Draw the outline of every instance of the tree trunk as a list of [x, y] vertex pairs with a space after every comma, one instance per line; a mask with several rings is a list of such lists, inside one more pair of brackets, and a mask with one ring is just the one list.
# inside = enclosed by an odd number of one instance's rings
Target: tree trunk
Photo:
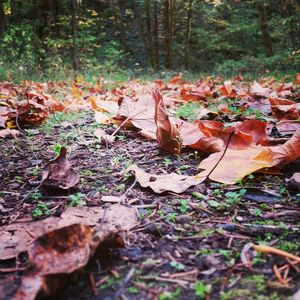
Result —
[[4, 9], [4, 5], [3, 1], [1, 1], [0, 6], [0, 35], [1, 37], [4, 32], [6, 27], [6, 19]]
[[77, 37], [77, 28], [76, 19], [77, 9], [76, 4], [77, 6], [76, 0], [71, 0], [71, 6], [72, 20], [71, 24], [72, 32], [72, 62], [74, 74], [74, 79], [76, 78], [78, 70], [78, 52], [76, 39]]
[[11, 16], [12, 22], [15, 24], [19, 24], [21, 20], [21, 9], [19, 0], [10, 0], [10, 4]]
[[58, 16], [58, 12], [59, 8], [58, 5], [57, 0], [48, 0], [48, 4], [50, 15], [50, 22], [51, 32], [53, 36], [58, 37], [59, 37], [60, 32], [59, 34]]
[[147, 37], [147, 44], [148, 52], [150, 57], [149, 58], [150, 65], [152, 66], [155, 71], [156, 68], [155, 63], [154, 50], [153, 35], [152, 31], [151, 12], [151, 5], [150, 0], [145, 0], [145, 11], [146, 19]]
[[154, 47], [154, 54], [155, 68], [156, 66], [155, 71], [158, 71], [159, 69], [159, 32], [158, 13], [158, 7], [157, 0], [154, 0], [154, 24], [153, 29]]
[[137, 20], [137, 22], [141, 37], [144, 44], [144, 50], [146, 53], [149, 60], [150, 55], [149, 50], [148, 52], [147, 41], [146, 35], [144, 29], [144, 25], [140, 16], [140, 12], [138, 8], [137, 4], [135, 0], [133, 0], [133, 11], [134, 9], [135, 20]]
[[269, 34], [268, 27], [266, 12], [265, 7], [262, 1], [260, 0], [256, 1], [258, 13], [259, 14], [260, 26], [263, 38], [264, 48], [265, 52], [267, 56], [272, 56], [273, 54], [272, 42]]
[[189, 67], [190, 46], [190, 38], [192, 22], [192, 14], [193, 4], [193, 0], [187, 0], [187, 19], [186, 23], [185, 42], [185, 69], [188, 69]]
[[173, 65], [172, 52], [172, 4], [173, 0], [164, 0], [164, 20], [165, 40], [165, 54], [166, 52], [165, 61], [165, 67], [168, 69], [172, 69]]

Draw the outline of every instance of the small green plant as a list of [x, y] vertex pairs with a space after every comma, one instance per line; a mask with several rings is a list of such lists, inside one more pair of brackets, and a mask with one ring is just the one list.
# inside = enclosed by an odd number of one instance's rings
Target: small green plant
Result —
[[166, 157], [166, 159], [165, 157], [162, 163], [164, 167], [167, 167], [173, 164], [172, 160], [170, 158]]
[[59, 144], [55, 144], [53, 147], [53, 151], [58, 155], [59, 155], [62, 147], [62, 145], [58, 143]]
[[192, 192], [192, 195], [196, 198], [202, 200], [206, 200], [207, 198], [208, 197], [202, 194], [203, 193], [196, 192]]
[[171, 261], [170, 264], [170, 266], [178, 271], [182, 271], [186, 268], [185, 267], [183, 264], [176, 261]]
[[225, 201], [229, 204], [231, 205], [235, 205], [239, 203], [241, 201], [241, 197], [248, 191], [246, 189], [243, 189], [239, 190], [239, 192], [229, 192], [225, 193], [225, 197], [226, 197]]
[[258, 208], [254, 208], [250, 210], [251, 214], [255, 216], [259, 216], [258, 217], [262, 215], [262, 210]]
[[51, 214], [50, 213], [50, 211], [47, 204], [43, 203], [38, 203], [35, 207], [33, 211], [32, 212], [32, 216], [35, 218], [39, 218], [43, 216]]
[[38, 176], [40, 174], [41, 170], [39, 166], [35, 166], [31, 173], [32, 173], [33, 176]]
[[31, 194], [31, 199], [36, 200], [38, 200], [42, 198], [43, 196], [41, 192], [37, 191], [36, 190], [33, 194], [32, 196]]
[[211, 285], [207, 285], [202, 282], [198, 281], [194, 284], [193, 288], [198, 299], [204, 299], [211, 291], [212, 287]]
[[15, 176], [14, 179], [17, 183], [23, 183], [23, 178], [20, 176]]
[[180, 292], [180, 288], [178, 288], [173, 292], [165, 291], [161, 294], [160, 294], [158, 299], [161, 300], [175, 300], [179, 299]]
[[69, 204], [69, 206], [73, 207], [82, 206], [86, 205], [86, 201], [84, 200], [85, 196], [84, 194], [80, 193], [75, 193], [77, 194], [73, 194], [69, 196], [70, 200], [71, 200]]
[[125, 189], [126, 185], [123, 183], [121, 183], [119, 184], [115, 187], [115, 190], [118, 192], [123, 192]]
[[197, 109], [201, 108], [198, 102], [191, 102], [186, 104], [185, 104], [177, 108], [176, 113], [176, 117], [181, 118], [179, 117], [186, 119], [190, 121], [195, 120], [197, 116]]
[[189, 207], [188, 202], [187, 200], [183, 199], [181, 200], [180, 201], [180, 205], [179, 209], [182, 214], [183, 212], [183, 214], [187, 212]]
[[216, 197], [222, 197], [222, 193], [220, 189], [214, 189], [214, 191], [213, 192]]
[[175, 213], [169, 213], [166, 217], [167, 221], [171, 222], [175, 222], [176, 220], [177, 214]]

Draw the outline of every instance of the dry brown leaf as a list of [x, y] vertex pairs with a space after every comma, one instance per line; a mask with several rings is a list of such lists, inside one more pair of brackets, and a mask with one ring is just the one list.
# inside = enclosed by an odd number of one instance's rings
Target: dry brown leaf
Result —
[[180, 154], [181, 150], [182, 143], [179, 131], [176, 125], [170, 118], [166, 107], [163, 101], [163, 98], [158, 90], [153, 90], [152, 95], [155, 102], [155, 113], [154, 117], [155, 123], [157, 127], [156, 132], [157, 140], [160, 147], [169, 152], [176, 154]]
[[[0, 231], [0, 260], [6, 260], [16, 257], [20, 252], [29, 250], [32, 246], [33, 241], [40, 236], [53, 230], [74, 224], [81, 224], [87, 226], [100, 226], [100, 222], [104, 216], [104, 212], [103, 208], [97, 207], [88, 208], [86, 207], [70, 207], [58, 217], [50, 217], [42, 220], [27, 222], [14, 223], [2, 227]], [[101, 225], [108, 230], [118, 230], [119, 227], [124, 230], [128, 230], [136, 224], [137, 218], [134, 209], [126, 206], [114, 204], [110, 206], [106, 211], [104, 223]]]
[[79, 224], [76, 224], [58, 229], [39, 237], [34, 243], [29, 252], [29, 269], [23, 278], [19, 288], [13, 298], [15, 300], [32, 300], [38, 296], [48, 296], [52, 294], [62, 287], [65, 281], [61, 281], [61, 275], [69, 274], [85, 266], [98, 248], [116, 247], [123, 247], [124, 243], [121, 237], [116, 233], [104, 229], [96, 231], [90, 227]]
[[181, 193], [188, 189], [189, 187], [194, 186], [203, 182], [207, 177], [195, 176], [191, 176], [181, 175], [174, 173], [164, 175], [160, 175], [152, 174], [146, 172], [137, 166], [132, 164], [125, 172], [133, 171], [137, 180], [141, 186], [147, 188], [147, 187], [151, 188], [154, 192], [159, 194], [164, 192], [169, 191], [177, 193]]
[[17, 139], [17, 137], [22, 135], [22, 133], [18, 130], [6, 128], [7, 129], [1, 129], [0, 132], [0, 138], [8, 138], [13, 137], [11, 138]]
[[152, 132], [156, 132], [156, 126], [154, 121], [155, 103], [151, 95], [147, 94], [141, 94], [135, 99], [127, 97], [124, 97], [121, 101], [118, 113], [115, 118], [123, 120], [124, 119], [128, 119], [128, 123], [130, 123], [137, 128], [148, 131]]
[[79, 176], [77, 172], [71, 167], [71, 165], [66, 156], [67, 154], [67, 149], [64, 147], [62, 147], [58, 156], [58, 157], [48, 163], [44, 168], [42, 172], [42, 186], [48, 188], [52, 188], [69, 189], [74, 186], [79, 182]]
[[106, 143], [107, 144], [112, 144], [114, 142], [115, 138], [116, 137], [105, 133], [106, 132], [102, 129], [98, 128], [96, 130], [95, 128], [94, 134], [99, 140]]
[[254, 82], [250, 88], [250, 94], [252, 94], [256, 96], [268, 97], [270, 93], [270, 89], [269, 88], [265, 88], [260, 85], [260, 84], [255, 81]]

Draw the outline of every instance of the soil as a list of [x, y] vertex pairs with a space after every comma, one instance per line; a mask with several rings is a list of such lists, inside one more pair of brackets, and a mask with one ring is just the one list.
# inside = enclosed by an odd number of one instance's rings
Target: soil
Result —
[[[253, 267], [247, 266], [241, 262], [241, 252], [247, 243], [264, 243], [299, 256], [300, 218], [299, 191], [291, 191], [284, 180], [300, 167], [299, 162], [294, 162], [279, 176], [263, 173], [252, 176], [233, 186], [227, 186], [208, 181], [195, 187], [190, 188], [183, 194], [166, 193], [158, 195], [134, 182], [134, 175], [122, 172], [133, 163], [147, 171], [159, 174], [174, 172], [192, 175], [197, 173], [197, 167], [204, 154], [186, 150], [181, 156], [170, 155], [159, 148], [156, 142], [147, 141], [133, 130], [121, 129], [114, 143], [108, 146], [100, 142], [92, 133], [97, 126], [89, 112], [75, 115], [67, 115], [59, 120], [52, 117], [42, 126], [25, 130], [22, 138], [1, 140], [0, 155], [0, 207], [1, 225], [33, 219], [38, 203], [46, 203], [48, 210], [38, 218], [46, 218], [49, 214], [57, 216], [70, 204], [70, 195], [82, 193], [88, 207], [108, 205], [103, 196], [125, 196], [124, 204], [136, 207], [141, 222], [126, 235], [126, 247], [121, 249], [111, 249], [96, 254], [85, 268], [76, 272], [65, 281], [66, 286], [50, 299], [157, 299], [164, 300], [171, 299], [286, 299], [300, 288], [300, 273], [291, 268], [288, 275], [290, 282], [281, 285], [273, 272], [273, 265], [282, 266], [287, 262], [279, 256], [259, 254], [252, 257]], [[44, 165], [55, 156], [54, 148], [59, 144], [68, 146], [69, 160], [80, 176], [80, 183], [71, 191], [53, 194], [38, 188], [41, 178], [40, 173]], [[13, 262], [2, 262], [0, 268], [0, 279], [10, 283], [10, 288], [20, 280], [23, 271], [7, 272], [6, 268], [13, 266]], [[101, 127], [109, 135], [115, 129], [110, 125]], [[19, 260], [20, 266], [26, 266], [26, 255]]]

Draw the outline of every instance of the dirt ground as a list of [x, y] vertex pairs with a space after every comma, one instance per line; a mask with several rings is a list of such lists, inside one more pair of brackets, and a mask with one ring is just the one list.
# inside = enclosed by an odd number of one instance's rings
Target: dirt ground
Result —
[[[296, 255], [300, 255], [300, 222], [299, 191], [293, 191], [286, 185], [285, 178], [300, 168], [300, 162], [296, 161], [283, 170], [284, 176], [256, 174], [235, 185], [227, 186], [207, 181], [180, 194], [168, 193], [158, 195], [136, 183], [133, 175], [121, 173], [133, 163], [149, 172], [160, 174], [174, 172], [191, 175], [197, 174], [197, 166], [204, 156], [196, 151], [187, 151], [180, 156], [170, 155], [157, 147], [157, 143], [147, 141], [132, 130], [123, 129], [118, 133], [116, 141], [107, 147], [94, 137], [93, 130], [97, 127], [103, 128], [107, 134], [115, 129], [111, 126], [95, 125], [91, 113], [78, 114], [69, 114], [59, 119], [52, 117], [43, 125], [35, 128], [25, 129], [26, 135], [18, 139], [0, 140], [0, 214], [2, 226], [12, 223], [44, 218], [50, 215], [59, 216], [70, 203], [70, 195], [83, 199], [88, 207], [110, 205], [103, 196], [122, 196], [124, 204], [136, 207], [140, 223], [126, 235], [126, 247], [97, 253], [86, 267], [65, 280], [65, 285], [52, 299], [66, 300], [73, 299], [157, 299], [161, 300], [184, 299], [287, 299], [300, 288], [300, 273], [291, 268], [287, 276], [291, 280], [285, 284], [280, 284], [273, 271], [274, 264], [281, 266], [286, 263], [280, 256], [259, 254], [252, 258], [253, 267], [243, 265], [240, 254], [247, 243], [264, 243]], [[70, 154], [69, 160], [80, 176], [80, 183], [68, 193], [52, 194], [38, 187], [43, 166], [56, 156], [54, 150], [59, 144], [67, 146]], [[20, 255], [19, 270], [14, 269], [15, 261], [0, 261], [0, 280], [6, 282], [6, 287], [13, 290], [22, 275], [22, 266], [26, 266], [27, 260], [26, 255]], [[26, 200], [21, 200], [30, 193]]]

